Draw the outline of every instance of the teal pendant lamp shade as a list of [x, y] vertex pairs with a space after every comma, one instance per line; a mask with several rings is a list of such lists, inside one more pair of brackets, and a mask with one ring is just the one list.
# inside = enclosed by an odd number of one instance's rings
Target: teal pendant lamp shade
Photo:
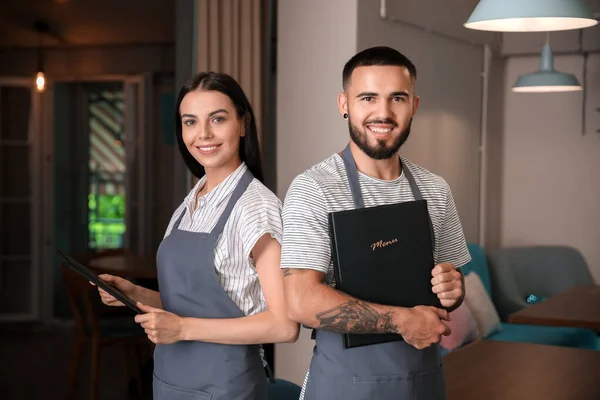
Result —
[[469, 29], [489, 31], [516, 32], [527, 32], [556, 31], [587, 28], [593, 26], [598, 23], [584, 0], [481, 0], [464, 26]]
[[559, 92], [578, 91], [583, 89], [575, 76], [571, 74], [558, 72], [554, 70], [552, 52], [550, 45], [546, 44], [542, 51], [540, 65], [540, 69], [538, 72], [522, 75], [517, 80], [512, 88], [513, 92], [545, 93], [548, 92]]

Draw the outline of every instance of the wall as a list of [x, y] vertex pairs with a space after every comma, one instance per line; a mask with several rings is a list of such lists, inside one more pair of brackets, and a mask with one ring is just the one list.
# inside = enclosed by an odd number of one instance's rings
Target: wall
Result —
[[[75, 1], [59, 0], [55, 1], [39, 0], [1, 0], [0, 5], [0, 46], [27, 47], [36, 47], [41, 40], [44, 45], [55, 44], [86, 45], [147, 43], [165, 43], [172, 42], [175, 25], [173, 1], [151, 0], [129, 0]], [[39, 35], [33, 27], [34, 20], [41, 20], [49, 24], [51, 34]]]
[[[175, 82], [174, 95], [177, 96], [181, 87], [194, 75], [195, 67], [195, 21], [196, 17], [195, 8], [195, 1], [185, 0], [176, 0], [175, 5], [176, 24], [175, 37]], [[190, 174], [181, 156], [177, 145], [175, 144], [172, 149], [173, 155], [173, 178], [172, 209], [175, 210], [181, 203], [189, 191], [188, 186]]]
[[[337, 110], [337, 95], [341, 89], [341, 74], [344, 63], [356, 52], [356, 34], [357, 9], [356, 0], [302, 0], [278, 0], [277, 85], [277, 113], [276, 117], [277, 147], [277, 194], [283, 199], [289, 185], [295, 176], [314, 164], [341, 150], [348, 139], [347, 126]], [[302, 329], [300, 339], [294, 344], [277, 344], [275, 352], [276, 376], [301, 384], [310, 361], [313, 346], [308, 329]]]
[[480, 0], [463, 0], [450, 2], [446, 0], [423, 0], [413, 1], [391, 0], [372, 0], [364, 2], [371, 8], [380, 8], [384, 9], [388, 19], [402, 21], [405, 25], [409, 24], [419, 28], [423, 28], [430, 32], [481, 44], [488, 44], [496, 41], [496, 33], [466, 29], [463, 25], [468, 19]]
[[[588, 263], [595, 280], [600, 282], [600, 213], [597, 208], [600, 203], [600, 180], [597, 173], [600, 168], [600, 135], [596, 132], [600, 127], [600, 113], [595, 111], [600, 105], [600, 25], [587, 29], [551, 33], [550, 41], [555, 57], [556, 70], [574, 73], [582, 84], [584, 58], [580, 51], [590, 52], [587, 64], [587, 72], [585, 122], [582, 113], [583, 93], [517, 94], [509, 90], [519, 74], [536, 71], [539, 67], [539, 55], [545, 40], [545, 33], [503, 33], [502, 51], [507, 56], [504, 89], [505, 103], [503, 137], [502, 174], [501, 210], [498, 228], [501, 246], [545, 244], [558, 244], [571, 245], [582, 252]], [[588, 0], [592, 12], [600, 12], [600, 0]], [[586, 126], [586, 134], [582, 135], [582, 125]]]
[[293, 0], [280, 0], [278, 6], [277, 84], [277, 193], [282, 199], [294, 177], [312, 165], [326, 158], [335, 152], [341, 150], [348, 140], [347, 123], [340, 117], [337, 105], [337, 94], [341, 91], [342, 69], [345, 62], [356, 53], [357, 17], [357, 9], [356, 0], [334, 0], [325, 2], [320, 0], [297, 1]]
[[[582, 51], [600, 50], [600, 24], [594, 27], [581, 30], [573, 30], [557, 32], [551, 32], [550, 37], [550, 42], [555, 53], [577, 50], [581, 44]], [[507, 55], [539, 53], [545, 41], [546, 33], [503, 33], [502, 49], [503, 53]], [[597, 11], [600, 12], [600, 1], [598, 1]]]
[[[59, 47], [47, 48], [43, 49], [44, 68], [47, 78], [59, 77], [63, 78], [118, 74], [137, 74], [149, 72], [174, 72], [174, 46], [170, 44], [142, 45], [133, 45], [97, 46], [81, 47]], [[34, 77], [38, 63], [38, 53], [36, 48], [0, 48], [0, 76], [29, 76]]]
[[505, 59], [497, 49], [492, 51], [489, 61], [487, 98], [487, 121], [484, 147], [485, 157], [485, 165], [482, 173], [484, 180], [482, 208], [484, 219], [482, 237], [484, 246], [488, 251], [499, 248], [501, 243], [502, 210], [503, 170], [504, 157], [503, 153], [505, 92], [504, 88], [505, 80]]
[[443, 36], [430, 33], [416, 27], [381, 19], [378, 6], [369, 0], [359, 0], [358, 50], [377, 45], [386, 45], [401, 51], [415, 63], [418, 73], [416, 92], [421, 98], [420, 108], [414, 119], [411, 137], [401, 151], [403, 155], [446, 179], [451, 188], [467, 240], [477, 241], [478, 235], [480, 142], [482, 98], [483, 47]]
[[[594, 111], [600, 104], [600, 54], [596, 53], [589, 56], [588, 67], [586, 135], [582, 135], [582, 93], [516, 94], [509, 90], [519, 74], [538, 70], [539, 57], [511, 57], [507, 59], [505, 87], [506, 104], [504, 120], [504, 151], [501, 237], [503, 246], [542, 244], [561, 244], [574, 246], [581, 251], [589, 264], [596, 282], [600, 282], [600, 198], [600, 135], [594, 132], [600, 128], [600, 113]], [[555, 68], [561, 71], [573, 73], [582, 83], [583, 57], [579, 55], [555, 56]]]
[[[155, 76], [153, 87], [152, 115], [148, 116], [152, 119], [151, 133], [152, 164], [150, 174], [153, 180], [152, 211], [153, 216], [152, 221], [153, 225], [151, 228], [152, 234], [150, 250], [151, 254], [155, 254], [163, 238], [168, 224], [176, 207], [173, 203], [173, 198], [175, 193], [176, 183], [173, 179], [175, 166], [181, 159], [175, 143], [173, 106], [175, 102], [174, 80], [172, 76]], [[164, 100], [164, 96], [170, 96], [172, 103]], [[167, 141], [167, 136], [171, 136], [171, 140]], [[182, 201], [182, 196], [178, 196], [178, 200]]]

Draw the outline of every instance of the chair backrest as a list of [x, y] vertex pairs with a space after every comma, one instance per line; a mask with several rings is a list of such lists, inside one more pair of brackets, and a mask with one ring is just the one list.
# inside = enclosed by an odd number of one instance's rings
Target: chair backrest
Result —
[[103, 249], [99, 250], [94, 253], [91, 253], [91, 258], [95, 258], [112, 256], [131, 255], [132, 253], [130, 250], [122, 248], [119, 248], [115, 249]]
[[268, 383], [268, 400], [298, 400], [301, 392], [301, 387], [293, 383], [286, 380], [280, 379], [276, 379], [274, 383]]
[[[98, 293], [97, 287], [90, 284], [86, 279], [61, 263], [60, 270], [64, 286], [67, 292], [70, 306], [76, 325], [76, 329], [81, 331], [87, 334], [91, 332], [96, 334], [100, 334], [100, 320], [107, 317], [116, 317], [125, 315], [129, 315], [129, 310], [124, 307], [109, 307], [103, 304]], [[89, 253], [77, 255], [74, 258], [85, 265], [92, 259], [115, 254], [123, 254], [122, 250], [116, 252], [108, 251]]]
[[[508, 275], [512, 278], [518, 294], [524, 299], [531, 294], [541, 297], [548, 297], [559, 293], [579, 284], [589, 284], [593, 282], [586, 261], [578, 250], [567, 246], [531, 246], [529, 247], [519, 247], [507, 248], [493, 252], [490, 256], [490, 269], [494, 282], [497, 275], [500, 281]], [[496, 289], [502, 291], [502, 286]]]
[[95, 308], [93, 304], [92, 295], [97, 289], [75, 272], [61, 264], [60, 269], [64, 286], [67, 292], [70, 306], [75, 322], [76, 329], [81, 331], [82, 333], [87, 332], [91, 329], [93, 330], [98, 328], [98, 322], [96, 313], [94, 312]]
[[468, 250], [471, 256], [471, 261], [467, 264], [460, 268], [464, 275], [466, 275], [471, 272], [477, 273], [488, 293], [491, 298], [491, 285], [486, 254], [483, 248], [477, 244], [473, 243], [467, 243]]

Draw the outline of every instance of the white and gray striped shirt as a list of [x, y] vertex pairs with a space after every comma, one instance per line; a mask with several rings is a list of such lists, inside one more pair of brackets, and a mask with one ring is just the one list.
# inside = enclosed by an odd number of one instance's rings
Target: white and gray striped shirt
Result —
[[[217, 242], [214, 255], [215, 271], [225, 291], [246, 315], [252, 315], [266, 310], [266, 304], [251, 252], [259, 238], [268, 233], [280, 243], [282, 242], [281, 201], [258, 180], [254, 179], [235, 205], [222, 233]], [[216, 187], [198, 200], [195, 208], [196, 195], [205, 185], [206, 177], [201, 178], [174, 213], [168, 226], [165, 237], [169, 235], [181, 213], [185, 210], [185, 214], [180, 222], [179, 229], [194, 232], [210, 232], [222, 214], [234, 189], [248, 168], [243, 162], [238, 168]]]
[[[335, 286], [328, 225], [328, 213], [345, 210], [355, 209], [342, 158], [337, 153], [296, 177], [287, 192], [282, 213], [284, 232], [281, 268], [307, 268], [326, 273], [325, 283]], [[462, 228], [449, 186], [444, 179], [415, 164], [405, 160], [423, 196], [427, 201], [435, 236], [435, 247], [434, 258], [436, 263], [449, 262], [459, 267], [467, 263], [470, 259]], [[370, 207], [415, 200], [403, 171], [399, 178], [389, 181], [381, 180], [358, 172], [359, 181], [366, 208]]]
[[[281, 268], [313, 269], [325, 273], [325, 283], [334, 287], [335, 283], [331, 253], [328, 223], [328, 213], [355, 208], [342, 158], [335, 154], [296, 177], [287, 192], [282, 213], [284, 234], [282, 248]], [[424, 198], [427, 202], [435, 234], [435, 245], [434, 258], [436, 263], [449, 262], [460, 268], [471, 260], [450, 188], [444, 179], [415, 164], [405, 160]], [[358, 172], [359, 182], [366, 207], [371, 207], [414, 200], [409, 183], [403, 172], [399, 178], [389, 181], [380, 180]], [[304, 398], [304, 391], [308, 376], [307, 372], [300, 399]]]

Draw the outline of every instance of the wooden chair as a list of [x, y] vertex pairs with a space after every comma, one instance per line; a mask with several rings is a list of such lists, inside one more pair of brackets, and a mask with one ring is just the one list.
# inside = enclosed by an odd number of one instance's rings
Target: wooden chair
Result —
[[[87, 256], [93, 258], [108, 256], [117, 256], [124, 255], [133, 254], [130, 250], [121, 248], [117, 249], [105, 249], [99, 250]], [[82, 256], [86, 257], [86, 255]]]
[[[134, 320], [134, 314], [128, 309], [124, 307], [108, 307], [102, 303], [95, 287], [79, 275], [61, 264], [61, 274], [68, 296], [70, 305], [75, 321], [75, 334], [69, 372], [67, 398], [71, 399], [75, 390], [78, 372], [84, 345], [91, 344], [91, 364], [90, 399], [96, 400], [98, 395], [98, 385], [101, 347], [111, 344], [122, 343], [126, 352], [126, 388], [130, 380], [131, 368], [137, 381], [137, 389], [140, 394], [142, 390], [142, 384], [140, 368], [140, 355], [138, 346], [143, 343], [149, 347], [150, 343], [143, 329]], [[82, 262], [86, 260], [77, 258]]]

